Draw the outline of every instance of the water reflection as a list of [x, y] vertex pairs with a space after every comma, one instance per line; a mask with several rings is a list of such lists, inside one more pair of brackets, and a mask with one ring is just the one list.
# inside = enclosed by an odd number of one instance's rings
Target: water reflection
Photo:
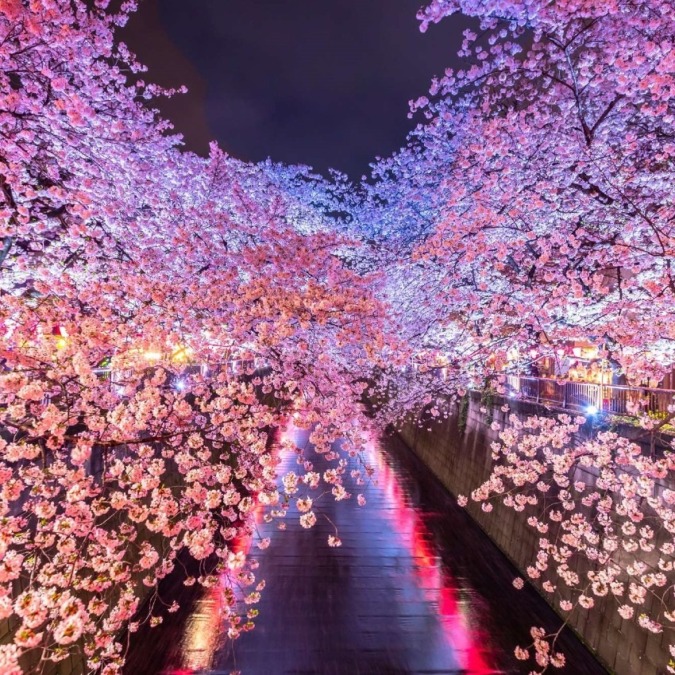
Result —
[[[260, 562], [258, 577], [267, 581], [255, 630], [232, 642], [224, 637], [223, 605], [218, 587], [199, 591], [203, 594], [193, 598], [179, 628], [181, 640], [164, 625], [152, 633], [153, 663], [138, 671], [133, 652], [144, 648], [132, 644], [129, 672], [178, 674], [241, 671], [242, 675], [272, 675], [284, 673], [462, 673], [466, 675], [529, 672], [529, 668], [513, 658], [513, 646], [526, 640], [530, 624], [554, 626], [560, 622], [532, 590], [517, 592], [510, 585], [515, 570], [402, 443], [392, 440], [369, 446], [367, 459], [376, 469], [376, 481], [363, 490], [368, 502], [364, 508], [357, 506], [354, 487], [352, 499], [337, 504], [329, 493], [315, 502], [323, 515], [312, 530], [303, 530], [297, 520], [297, 513], [290, 509], [285, 533], [277, 530], [275, 524], [259, 523], [260, 536], [273, 539], [269, 549], [249, 551]], [[561, 647], [573, 653], [571, 674], [604, 672], [573, 637], [565, 633]], [[343, 547], [328, 548], [327, 538], [337, 526]], [[282, 457], [280, 472], [294, 468], [295, 455], [289, 452]], [[308, 432], [289, 430], [300, 447], [305, 444]], [[316, 472], [327, 468], [322, 458], [312, 453]]]
[[[180, 662], [178, 667], [163, 670], [168, 675], [187, 675], [211, 671], [216, 655], [223, 647], [226, 641], [228, 603], [225, 601], [224, 592], [231, 584], [224, 574], [216, 585], [202, 590], [199, 597], [195, 600], [186, 619], [179, 650], [174, 659]], [[235, 554], [242, 552], [249, 557], [251, 553], [253, 535], [239, 537], [228, 545]], [[263, 508], [259, 503], [250, 515], [258, 533], [262, 531], [261, 524], [263, 513]], [[268, 525], [263, 529], [269, 529]], [[237, 595], [243, 596], [243, 592]]]
[[176, 675], [208, 670], [212, 667], [215, 653], [221, 642], [222, 610], [223, 606], [222, 595], [220, 588], [214, 587], [204, 590], [204, 596], [197, 600], [194, 608], [186, 622], [183, 640], [181, 646], [181, 660], [180, 669], [171, 671]]
[[460, 671], [474, 674], [494, 672], [486, 660], [490, 655], [484, 653], [482, 645], [489, 644], [489, 638], [482, 631], [478, 622], [472, 621], [470, 604], [461, 600], [461, 593], [456, 581], [444, 567], [434, 547], [429, 531], [424, 522], [423, 513], [414, 506], [411, 493], [404, 490], [402, 478], [390, 464], [391, 460], [380, 448], [369, 447], [370, 459], [376, 467], [385, 498], [391, 507], [387, 513], [397, 535], [409, 544], [409, 553], [415, 562], [415, 585], [422, 590], [425, 599], [436, 613], [444, 634], [445, 642], [453, 649]]

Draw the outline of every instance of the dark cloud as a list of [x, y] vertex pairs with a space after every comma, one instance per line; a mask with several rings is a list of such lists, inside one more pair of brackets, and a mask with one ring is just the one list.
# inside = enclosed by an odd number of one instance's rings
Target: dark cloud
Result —
[[331, 166], [358, 178], [377, 155], [386, 156], [401, 146], [413, 123], [407, 119], [408, 101], [427, 92], [431, 78], [452, 64], [466, 21], [449, 20], [420, 35], [415, 15], [420, 0], [144, 0], [124, 36], [142, 60], [150, 66], [150, 77], [166, 85], [188, 84], [190, 94], [161, 104], [162, 112], [172, 119], [191, 149], [204, 154], [209, 137], [215, 138], [226, 151], [241, 159], [257, 161], [267, 157], [284, 162], [309, 164], [322, 171]]

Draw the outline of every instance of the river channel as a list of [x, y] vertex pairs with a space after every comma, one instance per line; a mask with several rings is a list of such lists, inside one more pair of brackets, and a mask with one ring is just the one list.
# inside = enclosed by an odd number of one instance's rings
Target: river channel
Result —
[[[172, 595], [184, 605], [178, 614], [169, 615], [162, 626], [133, 635], [125, 672], [129, 675], [175, 675], [240, 673], [244, 675], [327, 674], [346, 675], [409, 674], [447, 674], [528, 673], [535, 665], [515, 660], [514, 646], [528, 644], [530, 625], [558, 628], [561, 621], [531, 587], [518, 591], [512, 585], [516, 570], [420, 461], [396, 436], [371, 444], [367, 459], [376, 469], [375, 481], [363, 490], [368, 503], [361, 508], [354, 498], [336, 503], [329, 494], [320, 502], [318, 523], [307, 531], [298, 524], [297, 514], [289, 513], [286, 531], [261, 523], [262, 535], [271, 537], [271, 546], [262, 551], [252, 547], [251, 554], [259, 560], [258, 577], [267, 580], [255, 629], [232, 642], [224, 635], [217, 590], [186, 587], [178, 581]], [[600, 675], [606, 672], [572, 633], [565, 628], [556, 646], [567, 656], [568, 666], [555, 672], [567, 675]], [[288, 429], [298, 445], [305, 445], [307, 431]], [[329, 548], [327, 538], [337, 528], [342, 547]], [[290, 468], [295, 457], [290, 455], [281, 460]], [[316, 457], [315, 470], [322, 470], [321, 458]]]

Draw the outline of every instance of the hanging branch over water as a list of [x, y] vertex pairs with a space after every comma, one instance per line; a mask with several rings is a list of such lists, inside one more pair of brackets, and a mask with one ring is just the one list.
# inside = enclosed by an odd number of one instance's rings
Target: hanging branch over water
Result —
[[[281, 517], [295, 498], [306, 527], [317, 521], [311, 493], [323, 483], [337, 500], [347, 498], [344, 453], [358, 454], [369, 429], [430, 406], [431, 418], [441, 416], [440, 399], [488, 382], [513, 347], [554, 349], [573, 337], [589, 338], [636, 380], [661, 376], [675, 361], [673, 249], [674, 63], [672, 3], [663, 0], [559, 3], [492, 0], [437, 0], [419, 14], [423, 27], [459, 11], [479, 19], [481, 33], [467, 31], [461, 50], [468, 66], [435, 82], [430, 96], [415, 103], [429, 118], [399, 153], [375, 166], [373, 185], [352, 186], [337, 175], [331, 184], [305, 169], [238, 162], [213, 146], [207, 159], [183, 152], [169, 125], [149, 105], [156, 96], [178, 94], [142, 81], [143, 67], [115, 37], [116, 27], [127, 22], [133, 2], [114, 12], [104, 0], [9, 0], [0, 4], [0, 479], [0, 618], [16, 621], [11, 644], [0, 645], [0, 670], [41, 669], [72, 654], [83, 654], [89, 671], [120, 672], [126, 626], [162, 621], [157, 586], [185, 554], [201, 561], [205, 586], [222, 575], [231, 637], [252, 628], [260, 586], [242, 550], [258, 505]], [[530, 498], [524, 474], [560, 483], [577, 451], [560, 444], [573, 422], [531, 422], [547, 433], [502, 437], [508, 469], [497, 469], [478, 497], [500, 495], [500, 474], [512, 482], [514, 504]], [[643, 512], [629, 509], [632, 470], [672, 478], [672, 460], [612, 454], [620, 440], [606, 435], [593, 441], [593, 456], [616, 478], [602, 477], [617, 496], [608, 507], [627, 522]], [[286, 475], [279, 495], [270, 433], [289, 416], [312, 431], [311, 440], [335, 465], [320, 476], [306, 456], [301, 475]], [[648, 629], [665, 628], [672, 615], [672, 543], [659, 541], [665, 565], [654, 584], [629, 571], [635, 599], [658, 588], [664, 609], [639, 621]], [[607, 583], [624, 583], [609, 565], [637, 536], [628, 523], [596, 543], [580, 530], [572, 542], [578, 554], [606, 560]], [[672, 537], [673, 502], [667, 494], [650, 512], [663, 536]], [[561, 661], [535, 632], [536, 659], [542, 669]], [[378, 403], [374, 424], [363, 414], [363, 392]], [[546, 453], [523, 459], [535, 437]], [[150, 595], [150, 613], [139, 615], [141, 599]], [[652, 483], [634, 488], [649, 502]], [[370, 477], [373, 467], [364, 466], [355, 483]]]

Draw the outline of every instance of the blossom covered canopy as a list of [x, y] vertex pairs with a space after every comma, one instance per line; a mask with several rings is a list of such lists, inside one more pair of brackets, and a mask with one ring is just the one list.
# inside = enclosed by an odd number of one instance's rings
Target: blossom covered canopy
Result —
[[[0, 5], [0, 315], [0, 619], [13, 621], [12, 643], [0, 646], [0, 670], [14, 674], [83, 652], [89, 671], [118, 672], [124, 664], [124, 630], [162, 622], [159, 582], [190, 557], [200, 563], [199, 583], [209, 586], [222, 575], [230, 638], [252, 628], [262, 587], [243, 551], [258, 510], [282, 518], [292, 498], [305, 528], [317, 522], [315, 492], [322, 485], [338, 500], [349, 498], [345, 482], [365, 483], [373, 468], [346, 477], [345, 453], [357, 456], [368, 431], [428, 405], [437, 417], [440, 397], [483, 384], [510, 348], [530, 345], [549, 350], [579, 335], [592, 341], [634, 380], [661, 375], [675, 362], [673, 158], [675, 154], [673, 4], [665, 1], [436, 0], [420, 12], [421, 27], [459, 11], [480, 20], [481, 35], [467, 30], [461, 52], [468, 66], [434, 81], [430, 96], [415, 103], [429, 118], [400, 152], [374, 166], [374, 182], [356, 188], [339, 179], [329, 183], [304, 168], [238, 162], [213, 145], [207, 159], [188, 153], [150, 106], [155, 96], [176, 94], [143, 81], [143, 68], [114, 35], [135, 7], [131, 1], [111, 10], [105, 0], [7, 0]], [[507, 483], [517, 492], [507, 507], [539, 504], [527, 486], [555, 490], [570, 518], [547, 517], [570, 529], [565, 547], [547, 542], [531, 577], [553, 557], [581, 607], [591, 606], [589, 591], [564, 568], [570, 555], [583, 555], [601, 565], [587, 586], [621, 595], [620, 616], [631, 616], [649, 589], [665, 589], [658, 613], [636, 617], [648, 631], [672, 630], [673, 494], [654, 495], [656, 479], [672, 478], [671, 456], [647, 461], [613, 434], [574, 449], [575, 420], [562, 419], [504, 431], [494, 456], [505, 460], [473, 497], [488, 509]], [[312, 430], [311, 441], [335, 466], [319, 476], [308, 457], [277, 486], [274, 432], [288, 416]], [[612, 498], [571, 486], [568, 475], [586, 466], [592, 457]], [[655, 550], [658, 539], [660, 572], [645, 579], [644, 563], [615, 556]], [[562, 662], [535, 627], [534, 656], [541, 667]], [[622, 521], [618, 530], [609, 516], [590, 522], [582, 509], [596, 507]], [[363, 412], [363, 393], [376, 403], [372, 419]], [[659, 526], [635, 531], [647, 513]], [[532, 515], [532, 526], [540, 532], [551, 523]], [[625, 478], [632, 471], [645, 476], [641, 483]], [[602, 547], [592, 531], [605, 527]], [[650, 511], [634, 505], [639, 494]], [[337, 531], [326, 543], [341, 545]]]

